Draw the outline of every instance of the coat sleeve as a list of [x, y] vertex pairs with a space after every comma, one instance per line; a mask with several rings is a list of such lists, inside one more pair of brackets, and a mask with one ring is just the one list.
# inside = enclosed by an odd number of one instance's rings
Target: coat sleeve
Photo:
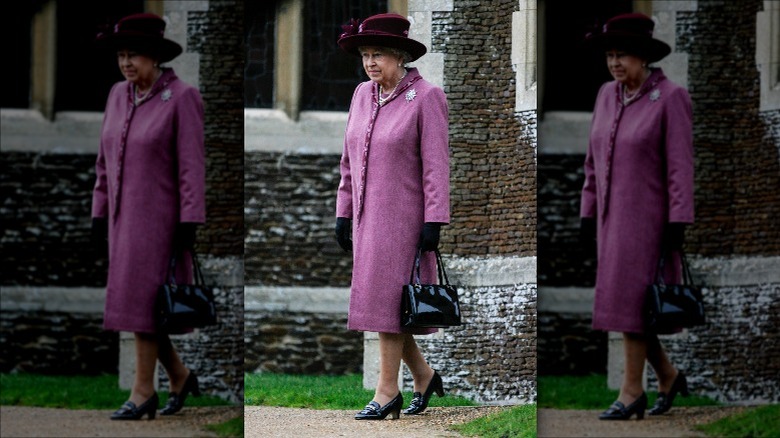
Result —
[[205, 223], [205, 156], [204, 133], [204, 110], [202, 100], [197, 90], [192, 87], [188, 87], [183, 90], [181, 99], [177, 99], [176, 128], [176, 157], [178, 165], [179, 200], [179, 222]]
[[[95, 168], [96, 174], [96, 182], [93, 190], [91, 214], [91, 218], [107, 218], [109, 215], [107, 175], [105, 152], [103, 139], [101, 133], [101, 136]], [[113, 97], [117, 91], [120, 83], [116, 83], [112, 88], [107, 99], [106, 109], [103, 118], [103, 126], [106, 123], [108, 110]], [[102, 134], [104, 129], [100, 129]]]
[[[597, 214], [597, 195], [596, 178], [593, 151], [593, 146], [591, 138], [589, 138], [588, 148], [585, 159], [584, 168], [584, 173], [585, 179], [581, 195], [580, 213], [580, 217], [585, 218], [596, 218]], [[608, 83], [603, 85], [599, 91], [593, 113], [591, 124], [591, 131], [593, 131], [593, 125], [596, 119], [596, 110], [599, 106], [600, 101]]]
[[352, 109], [359, 91], [363, 83], [361, 83], [356, 88], [353, 94], [346, 126], [345, 125], [344, 144], [340, 164], [340, 173], [341, 177], [337, 192], [336, 213], [336, 217], [353, 218], [352, 182], [347, 132], [352, 116]]
[[101, 140], [95, 167], [96, 173], [96, 182], [93, 190], [91, 216], [93, 218], [108, 218], [108, 193], [106, 167], [106, 163], [102, 140]]
[[668, 201], [668, 222], [693, 223], [694, 219], [694, 171], [692, 121], [692, 106], [690, 98], [686, 90], [682, 88], [676, 88], [669, 98], [664, 112], [665, 135]]
[[449, 223], [450, 219], [449, 155], [448, 110], [446, 96], [440, 88], [434, 87], [425, 96], [420, 118], [418, 120], [418, 129], [420, 133], [420, 153], [422, 164], [422, 184], [424, 196], [424, 222]]

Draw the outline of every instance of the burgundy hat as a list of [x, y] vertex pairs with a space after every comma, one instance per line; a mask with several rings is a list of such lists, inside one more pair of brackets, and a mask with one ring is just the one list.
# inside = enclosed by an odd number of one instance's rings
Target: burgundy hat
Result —
[[125, 49], [129, 48], [146, 51], [157, 56], [160, 62], [169, 61], [182, 53], [182, 47], [177, 43], [163, 37], [166, 24], [162, 18], [156, 15], [148, 13], [141, 13], [128, 16], [120, 19], [111, 31], [98, 34], [96, 40], [98, 47], [115, 50]]
[[338, 44], [343, 50], [351, 54], [359, 56], [358, 47], [365, 46], [389, 47], [407, 51], [413, 58], [405, 61], [410, 62], [419, 58], [425, 54], [427, 50], [423, 44], [408, 37], [410, 22], [401, 15], [391, 13], [375, 15], [367, 18], [361, 23], [354, 19], [348, 24], [342, 26], [344, 32], [339, 36]]
[[586, 43], [595, 49], [603, 50], [618, 49], [624, 49], [636, 55], [646, 58], [648, 62], [658, 61], [668, 55], [671, 51], [670, 45], [652, 37], [655, 22], [649, 17], [640, 13], [629, 13], [616, 16], [608, 20], [601, 30], [586, 35]]

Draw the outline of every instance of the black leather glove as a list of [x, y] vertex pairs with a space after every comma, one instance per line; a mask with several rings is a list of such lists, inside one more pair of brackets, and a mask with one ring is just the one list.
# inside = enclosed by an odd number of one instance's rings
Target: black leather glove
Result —
[[91, 235], [91, 239], [95, 249], [100, 256], [106, 256], [108, 253], [108, 220], [104, 217], [96, 217], [92, 218]]
[[353, 249], [353, 244], [351, 234], [352, 219], [341, 217], [337, 217], [335, 231], [337, 241], [339, 245], [344, 251], [351, 252]]
[[175, 231], [173, 244], [176, 251], [180, 253], [186, 250], [192, 250], [194, 246], [196, 238], [196, 230], [197, 224], [195, 223], [183, 222], [177, 224]]
[[596, 218], [588, 217], [580, 218], [580, 242], [587, 252], [592, 252], [596, 250]]
[[663, 244], [665, 249], [668, 250], [674, 251], [682, 249], [686, 224], [674, 222], [670, 222], [665, 225], [663, 237]]
[[424, 225], [421, 233], [419, 245], [423, 252], [434, 251], [438, 248], [440, 237], [440, 233], [441, 223], [427, 222]]

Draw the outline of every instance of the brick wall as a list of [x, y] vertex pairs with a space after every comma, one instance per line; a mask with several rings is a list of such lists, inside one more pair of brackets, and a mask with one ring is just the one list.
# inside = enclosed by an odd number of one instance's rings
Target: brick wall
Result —
[[431, 52], [444, 52], [444, 90], [447, 95], [450, 113], [451, 183], [452, 220], [442, 235], [443, 251], [463, 256], [496, 255], [536, 256], [536, 186], [535, 139], [536, 111], [517, 114], [515, 110], [515, 73], [510, 60], [512, 13], [519, 7], [516, 1], [486, 2], [485, 1], [455, 1], [453, 12], [433, 12]]
[[[777, 135], [771, 136], [758, 111], [760, 94], [759, 73], [755, 63], [756, 43], [756, 14], [763, 3], [758, 0], [738, 3], [720, 1], [700, 2], [695, 12], [678, 12], [677, 17], [677, 50], [689, 54], [689, 91], [693, 101], [696, 156], [696, 208], [697, 222], [689, 234], [689, 251], [708, 256], [733, 254], [750, 255], [780, 255], [780, 161], [778, 157]], [[776, 110], [774, 116], [768, 114], [764, 120], [777, 122]]]

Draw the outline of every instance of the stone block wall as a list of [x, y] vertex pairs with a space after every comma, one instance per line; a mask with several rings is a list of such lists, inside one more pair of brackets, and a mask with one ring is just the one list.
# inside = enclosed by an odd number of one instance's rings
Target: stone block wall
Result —
[[267, 372], [297, 374], [341, 374], [358, 373], [362, 372], [363, 336], [358, 332], [345, 330], [347, 322], [346, 313], [335, 314], [304, 312], [268, 311], [248, 313], [245, 324], [245, 337], [254, 341], [246, 345], [245, 367], [248, 372]]
[[[446, 391], [475, 400], [490, 403], [528, 403], [536, 400], [536, 324], [536, 287], [530, 283], [507, 286], [459, 287], [463, 326], [445, 329], [441, 334], [416, 337], [417, 342], [431, 366], [441, 374]], [[405, 376], [405, 383], [409, 388], [412, 384], [411, 375], [407, 372]]]
[[340, 155], [328, 154], [303, 154], [272, 152], [247, 152], [244, 157], [246, 172], [245, 195], [245, 218], [246, 222], [245, 243], [245, 280], [247, 285], [304, 286], [349, 286], [352, 264], [351, 255], [346, 253], [337, 245], [334, 234], [336, 193], [340, 179], [339, 170]]
[[107, 260], [97, 254], [91, 242], [90, 225], [91, 200], [95, 177], [94, 167], [96, 156], [89, 154], [69, 154], [14, 151], [3, 151], [0, 163], [0, 219], [2, 226], [0, 262], [3, 266], [2, 285], [55, 286], [104, 286], [107, 269]]
[[102, 313], [50, 312], [32, 312], [16, 309], [12, 311], [3, 310], [0, 320], [0, 373], [21, 372], [59, 375], [116, 373], [118, 364], [118, 332], [102, 331]]
[[688, 330], [682, 334], [664, 337], [662, 341], [673, 363], [686, 371], [689, 385], [697, 394], [702, 394], [727, 403], [778, 403], [780, 399], [780, 380], [777, 373], [780, 365], [780, 283], [735, 286], [709, 287], [704, 290], [707, 325]]

